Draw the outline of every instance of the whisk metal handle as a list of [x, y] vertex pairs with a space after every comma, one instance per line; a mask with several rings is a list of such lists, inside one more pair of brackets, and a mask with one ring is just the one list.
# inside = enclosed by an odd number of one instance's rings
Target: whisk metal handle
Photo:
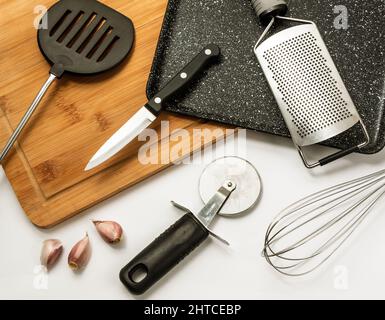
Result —
[[48, 89], [55, 79], [57, 79], [57, 76], [51, 73], [50, 73], [49, 77], [42, 87], [25, 114], [16, 128], [9, 139], [5, 146], [0, 155], [0, 164], [1, 164], [9, 152], [20, 135], [31, 117], [35, 111]]

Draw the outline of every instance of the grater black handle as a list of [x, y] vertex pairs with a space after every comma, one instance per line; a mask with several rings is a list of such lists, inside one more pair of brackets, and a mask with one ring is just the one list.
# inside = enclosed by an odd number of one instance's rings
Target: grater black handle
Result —
[[186, 88], [188, 84], [196, 78], [210, 63], [214, 61], [219, 57], [220, 53], [220, 48], [214, 44], [208, 45], [189, 63], [170, 81], [166, 85], [166, 86], [147, 103], [146, 107], [150, 110], [156, 115], [158, 115], [162, 109], [165, 102]]
[[[209, 236], [209, 232], [195, 217], [192, 213], [187, 213], [173, 225], [156, 239], [120, 271], [120, 279], [130, 292], [137, 295], [142, 294], [150, 288], [196, 248]], [[135, 279], [135, 273], [140, 272], [144, 278], [139, 280]]]
[[288, 9], [287, 1], [285, 0], [251, 0], [252, 4], [257, 15], [261, 21], [261, 22], [265, 23], [275, 16], [283, 16], [287, 13]]
[[324, 166], [328, 164], [344, 157], [355, 152], [359, 151], [361, 149], [357, 146], [354, 146], [354, 147], [344, 150], [338, 152], [334, 154], [324, 158], [319, 161], [320, 166]]

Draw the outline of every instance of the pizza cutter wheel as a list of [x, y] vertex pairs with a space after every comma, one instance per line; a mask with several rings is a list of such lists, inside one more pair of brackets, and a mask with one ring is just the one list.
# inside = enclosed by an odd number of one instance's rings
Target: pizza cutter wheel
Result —
[[224, 216], [231, 216], [241, 214], [246, 212], [258, 202], [262, 189], [261, 179], [255, 167], [248, 161], [238, 157], [230, 156], [217, 159], [207, 166], [204, 171], [203, 171], [199, 181], [199, 191], [202, 200], [206, 205], [217, 189], [226, 179], [236, 183], [237, 187], [226, 202], [218, 214]]

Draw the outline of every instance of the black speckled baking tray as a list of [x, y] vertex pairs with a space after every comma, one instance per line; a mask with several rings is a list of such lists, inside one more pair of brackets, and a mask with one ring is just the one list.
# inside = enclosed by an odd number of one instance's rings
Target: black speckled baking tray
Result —
[[[150, 98], [205, 45], [209, 43], [218, 44], [222, 49], [222, 61], [209, 69], [205, 74], [182, 99], [173, 101], [166, 106], [166, 110], [183, 114], [283, 136], [290, 136], [286, 126], [253, 52], [253, 47], [263, 30], [253, 10], [250, 0], [169, 0], [168, 6], [148, 84], [147, 94]], [[363, 120], [367, 126], [372, 140], [370, 145], [362, 152], [367, 153], [375, 153], [381, 150], [385, 144], [385, 4], [385, 0], [289, 0], [290, 16], [312, 20], [316, 22]], [[346, 148], [355, 144], [361, 137], [358, 130], [353, 129], [325, 143], [338, 148]], [[348, 29], [335, 29], [335, 20], [338, 14], [334, 13], [335, 6], [346, 6], [348, 13]]]

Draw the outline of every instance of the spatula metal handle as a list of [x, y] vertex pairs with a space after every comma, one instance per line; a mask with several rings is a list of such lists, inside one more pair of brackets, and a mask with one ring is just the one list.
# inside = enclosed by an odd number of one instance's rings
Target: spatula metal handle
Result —
[[205, 69], [210, 63], [214, 61], [219, 57], [220, 53], [220, 49], [217, 45], [211, 44], [205, 47], [192, 61], [188, 64], [170, 81], [166, 85], [159, 93], [148, 102], [146, 106], [156, 115], [158, 115], [162, 109], [166, 101], [180, 92], [187, 87], [187, 85], [199, 75], [201, 71]]
[[[209, 237], [209, 232], [198, 220], [192, 213], [187, 213], [166, 231], [155, 240], [148, 246], [128, 264], [120, 271], [120, 279], [130, 292], [134, 294], [142, 294], [150, 288], [203, 242]], [[135, 272], [141, 272], [144, 278], [139, 281], [135, 279]]]
[[16, 128], [9, 139], [5, 146], [0, 155], [0, 165], [11, 149], [26, 125], [33, 114], [50, 86], [57, 77], [53, 74], [50, 73], [49, 77], [42, 87], [25, 114]]

